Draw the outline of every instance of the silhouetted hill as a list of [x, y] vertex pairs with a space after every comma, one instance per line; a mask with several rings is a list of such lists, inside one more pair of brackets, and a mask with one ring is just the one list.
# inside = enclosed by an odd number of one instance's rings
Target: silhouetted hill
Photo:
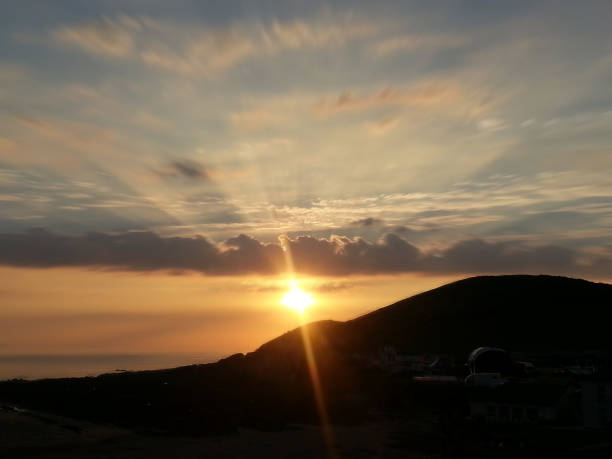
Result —
[[611, 349], [612, 337], [609, 324], [612, 317], [612, 285], [562, 277], [513, 275], [509, 276], [482, 276], [461, 280], [398, 302], [348, 322], [352, 334], [359, 336], [361, 341], [369, 346], [392, 342], [402, 349], [418, 352], [464, 353], [484, 344], [520, 351]]
[[[232, 431], [241, 425], [267, 429], [277, 428], [288, 422], [308, 422], [317, 420], [308, 363], [304, 350], [302, 332], [307, 331], [315, 355], [329, 414], [334, 422], [359, 422], [384, 407], [399, 407], [397, 396], [406, 403], [406, 386], [373, 364], [381, 347], [393, 346], [406, 353], [442, 353], [451, 355], [462, 363], [472, 349], [482, 345], [503, 347], [512, 351], [581, 351], [597, 349], [609, 352], [612, 348], [612, 335], [609, 331], [612, 315], [612, 285], [551, 276], [497, 276], [468, 278], [412, 297], [347, 322], [323, 321], [310, 324], [282, 335], [248, 354], [237, 354], [213, 364], [187, 366], [174, 369], [101, 375], [97, 377], [44, 380], [30, 382], [14, 381], [0, 383], [0, 400], [83, 419], [108, 422], [152, 433], [200, 434]], [[416, 412], [415, 404], [424, 397], [412, 397], [411, 414]], [[429, 398], [439, 403], [440, 397]]]
[[[482, 276], [464, 279], [414, 296], [346, 322], [322, 321], [308, 325], [312, 339], [316, 346], [344, 351], [357, 352], [371, 351], [383, 346], [393, 346], [406, 353], [443, 353], [461, 356], [482, 345], [501, 347], [516, 351], [578, 351], [612, 349], [612, 334], [610, 330], [612, 315], [612, 285], [562, 277], [550, 276], [509, 275], [505, 276]], [[261, 346], [256, 352], [287, 352], [287, 348], [301, 348], [301, 331], [296, 329]]]

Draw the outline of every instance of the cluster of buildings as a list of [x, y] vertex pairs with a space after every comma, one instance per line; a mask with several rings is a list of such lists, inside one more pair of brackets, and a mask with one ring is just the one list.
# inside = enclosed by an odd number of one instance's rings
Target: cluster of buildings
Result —
[[515, 361], [508, 353], [501, 349], [491, 348], [478, 348], [472, 352], [467, 363], [469, 374], [464, 381], [467, 389], [470, 417], [490, 422], [535, 423], [557, 423], [567, 425], [580, 425], [587, 428], [612, 430], [612, 372], [606, 367], [588, 367], [576, 366], [544, 369], [538, 370], [532, 363]]
[[505, 350], [487, 347], [477, 348], [471, 353], [465, 365], [454, 365], [447, 357], [403, 355], [391, 347], [380, 349], [377, 361], [378, 366], [388, 372], [410, 374], [413, 382], [428, 384], [459, 384], [463, 386], [468, 412], [468, 418], [476, 422], [536, 424], [579, 426], [589, 429], [612, 430], [612, 369], [605, 365], [561, 365], [541, 367], [532, 363], [515, 359]]

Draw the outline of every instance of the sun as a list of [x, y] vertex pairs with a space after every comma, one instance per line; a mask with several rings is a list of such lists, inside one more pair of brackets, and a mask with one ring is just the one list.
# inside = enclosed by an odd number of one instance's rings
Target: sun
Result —
[[296, 311], [300, 314], [304, 312], [307, 308], [315, 303], [315, 301], [311, 294], [300, 289], [295, 280], [289, 282], [290, 288], [284, 295], [280, 301], [281, 304], [286, 306]]

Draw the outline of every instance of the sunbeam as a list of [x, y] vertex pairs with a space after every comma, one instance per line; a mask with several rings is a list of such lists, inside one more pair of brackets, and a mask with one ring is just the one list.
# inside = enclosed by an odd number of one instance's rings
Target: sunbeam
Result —
[[327, 453], [329, 458], [335, 458], [333, 432], [330, 421], [315, 354], [313, 348], [309, 333], [309, 328], [307, 325], [307, 317], [305, 309], [314, 301], [310, 295], [300, 290], [293, 276], [294, 272], [294, 267], [293, 258], [291, 252], [291, 247], [287, 238], [284, 236], [280, 238], [286, 264], [291, 290], [282, 298], [287, 300], [288, 305], [297, 311], [299, 315], [299, 321], [304, 351], [316, 406], [321, 425], [321, 431], [326, 447]]

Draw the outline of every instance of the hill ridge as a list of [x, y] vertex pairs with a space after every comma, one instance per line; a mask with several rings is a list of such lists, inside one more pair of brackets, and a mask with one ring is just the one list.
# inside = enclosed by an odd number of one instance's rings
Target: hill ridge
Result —
[[[612, 341], [605, 329], [605, 323], [612, 319], [612, 285], [564, 276], [513, 274], [467, 277], [417, 294], [343, 322], [324, 320], [305, 324], [317, 337], [322, 336], [326, 341], [342, 342], [342, 347], [363, 350], [392, 345], [408, 352], [426, 352], [465, 353], [482, 344], [525, 350], [548, 350], [574, 348], [612, 348]], [[299, 342], [300, 326], [262, 345], [255, 352], [268, 350], [285, 342]], [[568, 331], [566, 337], [554, 329], [555, 322], [559, 329]], [[467, 339], [465, 333], [471, 333], [473, 339]], [[538, 338], [538, 326], [542, 329]]]

